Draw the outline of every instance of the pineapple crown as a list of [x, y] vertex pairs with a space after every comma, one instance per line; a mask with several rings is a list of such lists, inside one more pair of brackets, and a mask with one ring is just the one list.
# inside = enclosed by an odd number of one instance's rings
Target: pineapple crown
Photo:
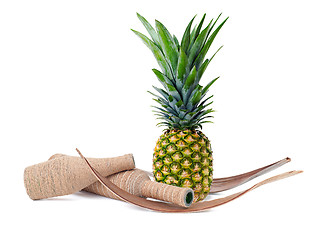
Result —
[[156, 20], [155, 23], [156, 30], [151, 25], [144, 17], [137, 13], [138, 17], [150, 35], [151, 39], [138, 31], [132, 30], [144, 43], [152, 52], [156, 59], [162, 71], [153, 68], [152, 70], [164, 88], [152, 87], [156, 90], [157, 94], [150, 92], [155, 98], [152, 98], [161, 106], [153, 106], [155, 114], [161, 121], [156, 125], [161, 126], [165, 126], [170, 129], [189, 129], [194, 130], [198, 128], [202, 128], [202, 124], [211, 122], [205, 119], [214, 117], [209, 114], [215, 111], [207, 107], [213, 103], [208, 100], [213, 96], [205, 97], [210, 87], [219, 77], [212, 80], [204, 87], [199, 84], [201, 78], [207, 67], [213, 58], [222, 46], [215, 52], [211, 58], [204, 59], [214, 39], [228, 18], [225, 19], [219, 26], [213, 29], [221, 14], [218, 16], [215, 21], [211, 20], [209, 24], [203, 29], [202, 28], [206, 15], [204, 14], [199, 24], [192, 28], [192, 24], [195, 18], [193, 17], [186, 28], [180, 43], [175, 35], [171, 35], [165, 26], [160, 22]]

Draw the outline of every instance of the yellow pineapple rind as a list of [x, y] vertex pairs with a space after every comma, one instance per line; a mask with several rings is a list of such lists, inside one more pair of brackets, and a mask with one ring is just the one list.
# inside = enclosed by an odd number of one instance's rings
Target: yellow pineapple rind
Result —
[[195, 130], [167, 130], [161, 135], [156, 144], [153, 156], [153, 173], [156, 181], [172, 185], [183, 187], [188, 187], [193, 189], [195, 194], [194, 198], [194, 202], [203, 200], [209, 193], [212, 180], [212, 174], [213, 170], [212, 165], [212, 151], [210, 142], [206, 136], [201, 131]]

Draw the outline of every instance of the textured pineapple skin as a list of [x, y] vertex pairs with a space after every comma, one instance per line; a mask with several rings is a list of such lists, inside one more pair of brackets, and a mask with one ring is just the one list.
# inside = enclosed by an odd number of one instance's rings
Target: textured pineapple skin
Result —
[[212, 163], [213, 159], [210, 141], [208, 139], [201, 131], [195, 130], [166, 130], [157, 141], [153, 156], [153, 173], [156, 181], [180, 187], [188, 187], [194, 189], [194, 202], [201, 201], [208, 195], [212, 181], [212, 171], [213, 173]]

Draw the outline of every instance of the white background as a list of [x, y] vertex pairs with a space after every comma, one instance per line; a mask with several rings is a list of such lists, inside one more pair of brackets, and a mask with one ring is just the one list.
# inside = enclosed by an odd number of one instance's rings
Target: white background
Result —
[[[320, 118], [319, 30], [320, 18], [316, 1], [169, 1], [165, 0], [157, 1], [12, 1], [0, 2], [0, 91], [1, 215], [1, 239], [91, 239], [117, 237], [121, 238], [138, 237], [144, 239], [188, 238], [243, 239], [319, 239], [319, 198], [314, 195], [319, 194]], [[152, 89], [152, 85], [159, 85], [151, 69], [157, 66], [152, 54], [132, 32], [130, 28], [146, 33], [136, 16], [137, 11], [153, 23], [155, 17], [180, 39], [189, 20], [197, 13], [197, 23], [203, 13], [212, 18], [223, 12], [222, 18], [230, 16], [214, 43], [209, 56], [221, 45], [225, 45], [206, 72], [202, 80], [204, 84], [218, 75], [222, 77], [213, 85], [210, 93], [214, 95], [215, 123], [204, 126], [203, 132], [211, 139], [214, 155], [215, 177], [230, 176], [263, 166], [288, 156], [292, 158], [292, 162], [281, 168], [249, 183], [238, 189], [243, 189], [272, 175], [295, 169], [303, 169], [305, 173], [260, 188], [231, 203], [202, 213], [184, 214], [166, 214], [147, 211], [122, 202], [82, 193], [40, 201], [33, 201], [28, 198], [23, 185], [23, 169], [30, 165], [45, 161], [54, 153], [76, 155], [75, 148], [79, 148], [88, 157], [111, 157], [133, 152], [137, 167], [150, 171], [154, 145], [163, 130], [158, 128], [150, 107], [153, 103], [147, 91]]]

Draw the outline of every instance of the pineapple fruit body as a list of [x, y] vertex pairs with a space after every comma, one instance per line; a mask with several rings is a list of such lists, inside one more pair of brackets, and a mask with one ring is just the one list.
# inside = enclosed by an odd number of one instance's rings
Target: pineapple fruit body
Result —
[[212, 174], [213, 170], [212, 165], [212, 152], [210, 143], [208, 139], [201, 131], [195, 130], [167, 130], [161, 135], [156, 144], [153, 157], [153, 169], [154, 177], [156, 181], [176, 186], [192, 188], [194, 192], [194, 202], [202, 200], [208, 195], [212, 181]]

